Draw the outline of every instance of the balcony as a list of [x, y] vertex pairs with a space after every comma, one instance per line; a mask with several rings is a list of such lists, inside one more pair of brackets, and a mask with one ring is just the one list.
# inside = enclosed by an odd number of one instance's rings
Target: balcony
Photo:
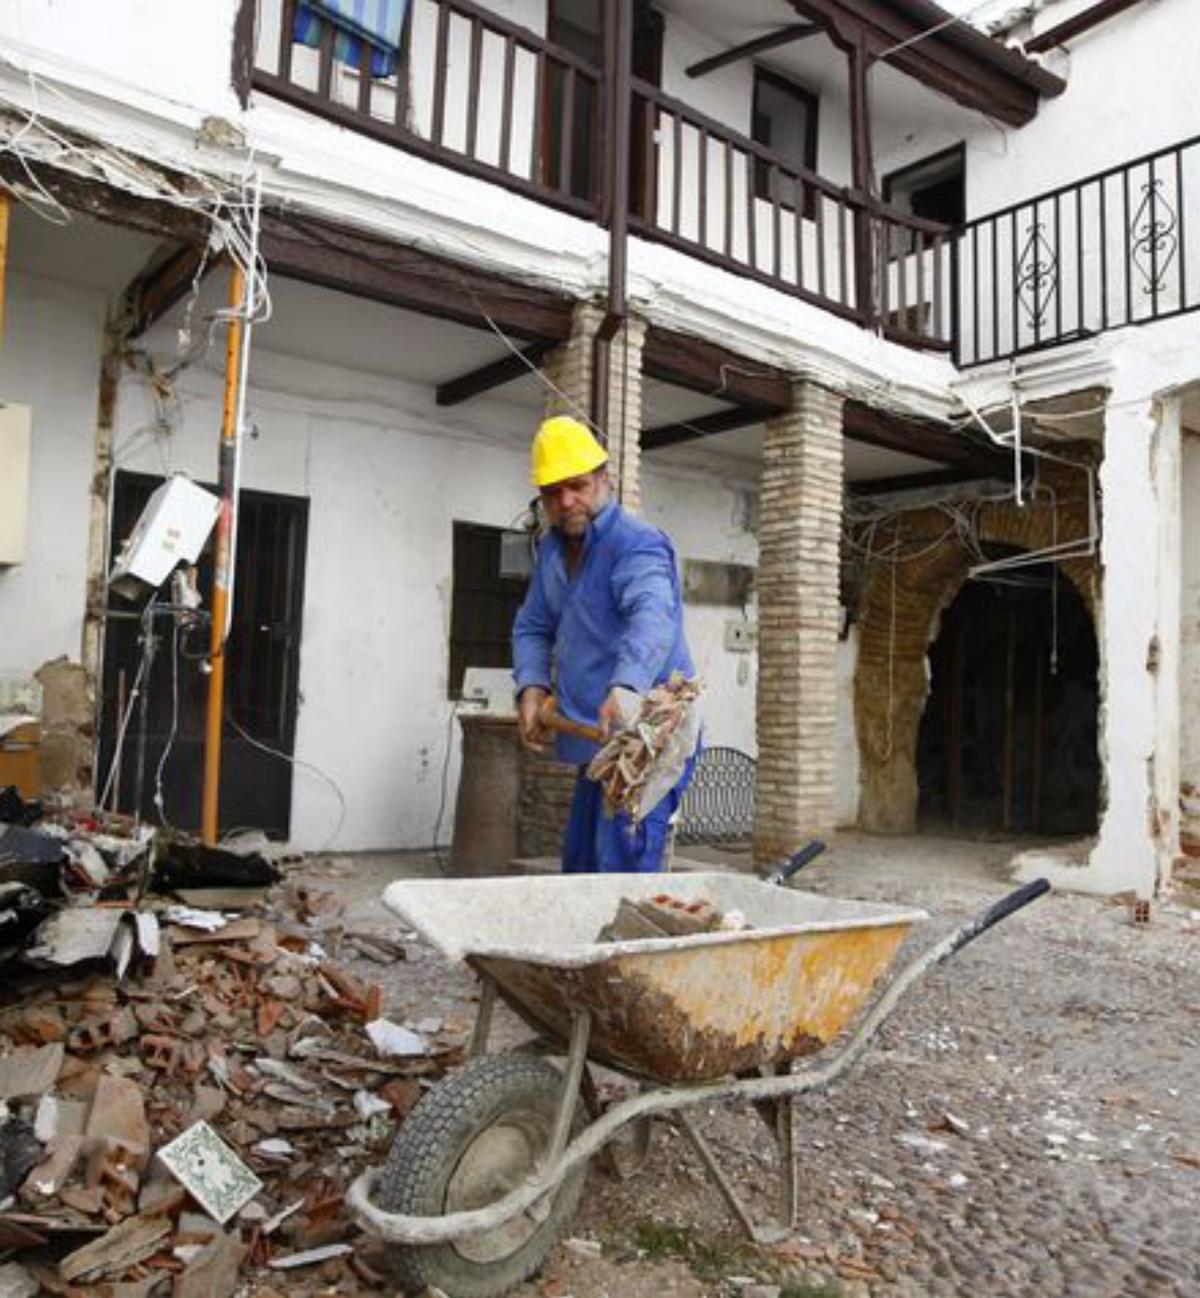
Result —
[[[1185, 261], [1184, 229], [1200, 229], [1200, 137], [951, 228], [901, 212], [869, 194], [834, 183], [634, 76], [629, 82], [630, 122], [626, 173], [630, 232], [769, 286], [909, 346], [948, 351], [962, 368], [1005, 359], [1121, 326], [1161, 319], [1200, 307], [1200, 268]], [[316, 49], [292, 41], [296, 0], [261, 0], [252, 85], [278, 99], [431, 161], [494, 183], [584, 219], [607, 225], [611, 218], [606, 143], [612, 132], [611, 71], [468, 0], [411, 0], [394, 76], [380, 77], [337, 60], [330, 31]], [[1013, 57], [984, 41], [992, 58]]]
[[1123, 327], [1166, 319], [1200, 308], [1200, 265], [1188, 262], [1185, 232], [1200, 229], [1200, 136], [1192, 138], [968, 222], [956, 235], [957, 313], [953, 354], [960, 367], [1001, 360]]
[[[899, 212], [805, 169], [642, 81], [633, 80], [629, 153], [630, 229], [640, 237], [668, 245], [913, 345], [948, 350], [951, 345], [951, 230]], [[253, 84], [258, 90], [356, 131], [595, 222], [607, 221], [605, 154], [606, 71], [467, 0], [412, 0], [395, 76], [378, 78], [336, 60], [330, 33], [318, 49], [292, 43], [295, 0], [262, 0]]]

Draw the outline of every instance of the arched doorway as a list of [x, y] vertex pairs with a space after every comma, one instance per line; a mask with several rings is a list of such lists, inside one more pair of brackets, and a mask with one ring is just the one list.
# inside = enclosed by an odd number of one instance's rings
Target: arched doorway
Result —
[[974, 830], [1077, 836], [1096, 832], [1099, 806], [1100, 770], [1098, 751], [1098, 650], [1091, 614], [1073, 584], [1051, 563], [999, 570], [964, 583], [941, 616], [938, 634], [929, 651], [930, 691], [920, 725], [917, 747], [918, 819], [922, 828], [945, 826]]

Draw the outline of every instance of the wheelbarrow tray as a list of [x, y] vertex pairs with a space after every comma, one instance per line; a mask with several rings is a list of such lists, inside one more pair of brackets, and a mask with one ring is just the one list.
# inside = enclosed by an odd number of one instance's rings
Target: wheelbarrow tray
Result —
[[[924, 911], [827, 897], [768, 885], [742, 875], [707, 873], [682, 875], [595, 875], [394, 882], [385, 892], [385, 905], [452, 959], [463, 960], [494, 981], [505, 1002], [539, 1031], [567, 1041], [574, 1012], [585, 1009], [590, 1017], [589, 1059], [642, 1079], [663, 1084], [705, 1082], [775, 1066], [822, 1048], [852, 1019]], [[740, 911], [752, 927], [743, 931], [609, 943], [595, 942], [599, 930], [614, 918], [621, 898], [641, 899], [665, 892], [685, 900], [709, 900], [720, 912]]]

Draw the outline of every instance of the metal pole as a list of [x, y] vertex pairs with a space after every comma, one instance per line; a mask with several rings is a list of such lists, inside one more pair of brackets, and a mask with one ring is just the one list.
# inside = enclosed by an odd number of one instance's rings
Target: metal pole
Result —
[[226, 627], [231, 606], [233, 527], [236, 506], [235, 487], [242, 330], [241, 311], [245, 294], [245, 280], [241, 268], [236, 264], [231, 268], [230, 287], [231, 312], [227, 337], [225, 385], [219, 459], [219, 485], [222, 499], [217, 524], [213, 582], [208, 694], [206, 716], [201, 829], [202, 841], [211, 845], [216, 843], [218, 835], [218, 807], [225, 670]]

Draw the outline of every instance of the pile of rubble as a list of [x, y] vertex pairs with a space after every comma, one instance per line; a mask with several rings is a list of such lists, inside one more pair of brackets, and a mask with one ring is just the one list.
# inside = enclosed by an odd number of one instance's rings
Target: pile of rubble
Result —
[[360, 1237], [344, 1206], [344, 1189], [367, 1165], [380, 1162], [425, 1082], [459, 1060], [436, 1019], [404, 1026], [384, 1018], [381, 987], [354, 977], [340, 960], [343, 945], [382, 964], [404, 958], [404, 947], [379, 935], [346, 933], [339, 898], [286, 880], [261, 839], [230, 850], [206, 848], [180, 837], [138, 831], [118, 818], [61, 823], [40, 819], [18, 801], [0, 827], [0, 1277], [2, 1298], [44, 1293], [117, 1297], [222, 1298], [259, 1271], [250, 1293], [366, 1293], [385, 1285], [384, 1260]]

